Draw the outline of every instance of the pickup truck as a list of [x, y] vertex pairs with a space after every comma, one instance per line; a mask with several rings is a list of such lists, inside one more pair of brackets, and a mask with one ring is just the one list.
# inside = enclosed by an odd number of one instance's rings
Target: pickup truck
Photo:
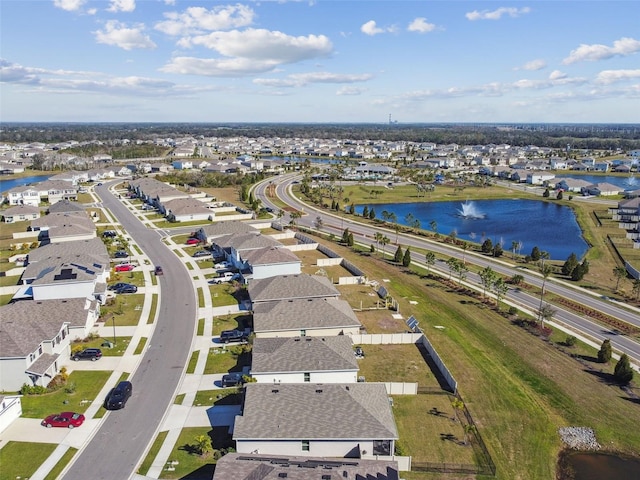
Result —
[[230, 272], [224, 272], [218, 277], [213, 278], [211, 281], [214, 284], [220, 284], [231, 281], [238, 278], [238, 274]]

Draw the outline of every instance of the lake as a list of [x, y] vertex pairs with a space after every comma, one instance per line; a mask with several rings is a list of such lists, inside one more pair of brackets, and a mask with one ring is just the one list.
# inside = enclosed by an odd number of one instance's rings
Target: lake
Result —
[[568, 460], [569, 465], [573, 468], [575, 480], [591, 480], [614, 479], [636, 479], [640, 478], [640, 459], [624, 458], [603, 453], [577, 453], [569, 455]]
[[[455, 230], [457, 234], [457, 238], [481, 244], [486, 238], [491, 239], [493, 243], [501, 242], [507, 255], [513, 241], [522, 242], [521, 255], [529, 254], [534, 246], [549, 253], [551, 259], [566, 260], [572, 252], [580, 258], [585, 254], [588, 248], [573, 212], [569, 207], [544, 201], [520, 199], [507, 199], [505, 200], [480, 200], [468, 202], [453, 201], [441, 202], [394, 203], [369, 205], [375, 209], [376, 218], [382, 219], [382, 211], [395, 213], [399, 224], [407, 225], [405, 218], [409, 213], [419, 220], [422, 230], [431, 231], [430, 222], [435, 221], [437, 225], [437, 232], [443, 235], [448, 235]], [[356, 213], [362, 214], [364, 205], [357, 205]]]
[[28, 185], [26, 184], [41, 182], [47, 180], [52, 175], [40, 175], [38, 176], [15, 177], [9, 176], [0, 176], [0, 192], [4, 193], [5, 192], [19, 186]]

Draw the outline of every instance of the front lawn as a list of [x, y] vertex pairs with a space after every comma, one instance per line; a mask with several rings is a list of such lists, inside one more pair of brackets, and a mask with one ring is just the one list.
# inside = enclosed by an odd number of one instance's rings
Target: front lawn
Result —
[[[30, 418], [44, 418], [48, 415], [63, 411], [74, 411], [80, 413], [84, 413], [90, 404], [96, 397], [105, 384], [112, 372], [108, 371], [75, 371], [68, 375], [67, 386], [53, 392], [40, 395], [26, 395], [21, 398], [23, 417]], [[70, 391], [72, 386], [74, 387], [74, 391]]]
[[247, 347], [235, 346], [230, 346], [226, 348], [210, 348], [206, 362], [204, 374], [226, 373], [232, 371], [241, 372], [244, 366], [250, 366], [251, 356], [250, 352], [242, 352]]
[[[103, 356], [122, 356], [128, 347], [132, 337], [108, 337], [98, 337], [85, 341], [81, 340], [71, 342], [71, 348], [72, 352], [79, 347], [82, 349], [91, 348], [100, 348], [102, 352]], [[114, 343], [115, 339], [115, 344], [113, 348], [102, 347], [103, 343], [107, 342]]]
[[31, 477], [45, 460], [51, 455], [57, 446], [56, 444], [24, 442], [8, 441], [0, 451], [0, 480], [6, 480], [27, 479]]
[[103, 321], [108, 327], [115, 318], [115, 326], [137, 326], [139, 322], [141, 314], [142, 306], [144, 302], [144, 295], [140, 294], [127, 294], [125, 295], [118, 295], [114, 298], [109, 298], [106, 305], [101, 308], [101, 314], [100, 321]]

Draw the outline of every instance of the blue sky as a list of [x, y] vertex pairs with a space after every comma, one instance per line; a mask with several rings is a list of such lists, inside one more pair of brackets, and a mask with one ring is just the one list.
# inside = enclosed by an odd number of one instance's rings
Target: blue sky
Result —
[[400, 123], [429, 122], [516, 122], [640, 123], [640, 5], [636, 0], [622, 1], [366, 1], [264, 1], [232, 2], [177, 0], [1, 0], [0, 5], [0, 120], [5, 121], [115, 122], [387, 122], [389, 118]]

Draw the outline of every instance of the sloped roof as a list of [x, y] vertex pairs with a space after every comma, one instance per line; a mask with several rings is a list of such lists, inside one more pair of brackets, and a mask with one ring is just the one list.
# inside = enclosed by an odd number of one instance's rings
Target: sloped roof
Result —
[[49, 214], [53, 213], [76, 212], [85, 212], [84, 206], [78, 203], [67, 200], [62, 200], [55, 203], [48, 208]]
[[212, 216], [215, 214], [209, 209], [199, 200], [189, 197], [187, 198], [178, 198], [162, 202], [165, 209], [175, 215], [194, 214], [207, 214]]
[[230, 221], [221, 221], [201, 227], [202, 233], [208, 238], [213, 238], [220, 237], [225, 235], [252, 232], [258, 232], [257, 229], [246, 223], [235, 220]]
[[316, 372], [358, 370], [358, 364], [353, 351], [352, 340], [347, 336], [342, 335], [338, 336], [316, 337], [295, 337], [255, 338], [252, 350], [252, 364], [251, 369], [252, 373]]
[[329, 279], [325, 277], [305, 274], [301, 274], [294, 275], [284, 275], [271, 277], [252, 281], [248, 286], [247, 291], [252, 302], [258, 302], [307, 298], [339, 297], [340, 293], [333, 285]]
[[300, 258], [287, 248], [281, 247], [267, 247], [258, 249], [245, 251], [241, 255], [242, 260], [247, 262], [253, 266], [297, 263], [301, 264]]
[[398, 434], [384, 383], [322, 384], [285, 384], [275, 385], [254, 383], [246, 385], [243, 415], [236, 417], [233, 436], [234, 440], [267, 440], [271, 439], [312, 440], [322, 439], [333, 440], [398, 439]]
[[269, 302], [254, 303], [253, 312], [254, 331], [257, 333], [269, 331], [275, 331], [330, 328], [346, 328], [359, 327], [361, 324], [350, 306], [346, 301], [335, 298], [311, 298], [307, 299], [294, 299]]
[[42, 341], [51, 340], [56, 337], [65, 323], [86, 323], [87, 313], [86, 306], [87, 300], [83, 298], [71, 298], [73, 299], [36, 301], [28, 300], [19, 301], [0, 307], [0, 357], [21, 357], [35, 351]]
[[263, 235], [258, 231], [254, 232], [231, 234], [216, 238], [213, 242], [221, 248], [227, 248], [232, 247], [238, 252], [263, 248], [274, 247], [281, 247], [282, 244], [269, 236]]

